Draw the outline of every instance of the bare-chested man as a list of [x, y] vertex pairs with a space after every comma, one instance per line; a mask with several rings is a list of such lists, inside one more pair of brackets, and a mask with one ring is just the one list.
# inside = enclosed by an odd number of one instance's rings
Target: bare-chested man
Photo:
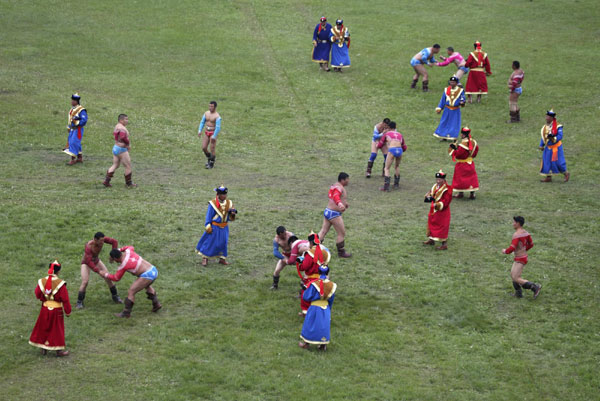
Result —
[[337, 233], [336, 244], [338, 252], [338, 256], [344, 258], [349, 258], [352, 254], [345, 252], [345, 228], [342, 214], [349, 206], [347, 202], [347, 193], [345, 188], [349, 182], [349, 175], [342, 171], [338, 176], [338, 182], [331, 186], [328, 195], [329, 199], [327, 207], [324, 212], [323, 224], [319, 233], [319, 237], [322, 243], [332, 225]]
[[[277, 290], [281, 271], [288, 264], [288, 260], [291, 255], [291, 245], [288, 240], [294, 235], [292, 232], [286, 230], [284, 226], [279, 226], [276, 230], [276, 235], [273, 241], [273, 254], [278, 260], [273, 276], [273, 284], [271, 287], [272, 290]], [[278, 251], [281, 247], [282, 252]]]
[[506, 254], [515, 253], [514, 261], [511, 270], [511, 277], [515, 291], [514, 296], [522, 299], [522, 288], [529, 289], [533, 292], [533, 299], [537, 298], [542, 287], [541, 285], [529, 281], [523, 278], [522, 274], [524, 267], [528, 262], [528, 258], [527, 251], [534, 246], [531, 236], [523, 227], [525, 221], [522, 216], [515, 216], [513, 219], [513, 227], [515, 231], [512, 238], [511, 245], [507, 248], [502, 250], [502, 253]]
[[402, 134], [396, 131], [396, 123], [392, 120], [388, 125], [390, 130], [385, 133], [380, 139], [377, 146], [379, 149], [387, 145], [388, 149], [388, 157], [384, 169], [384, 186], [379, 189], [383, 191], [389, 192], [390, 188], [390, 171], [393, 162], [395, 165], [394, 188], [399, 188], [400, 175], [399, 174], [399, 165], [401, 161], [403, 153], [408, 149]]
[[[87, 286], [89, 281], [90, 270], [94, 271], [104, 278], [108, 270], [99, 257], [99, 255], [105, 243], [111, 244], [112, 249], [118, 248], [118, 244], [117, 240], [106, 236], [101, 232], [97, 232], [92, 240], [86, 243], [84, 256], [81, 262], [81, 274], [82, 282], [79, 290], [76, 308], [81, 310], [84, 306], [83, 303]], [[118, 295], [115, 284], [110, 280], [105, 278], [105, 280], [111, 292], [112, 298], [115, 303], [122, 303], [122, 301]]]
[[131, 161], [129, 153], [130, 147], [129, 133], [126, 127], [128, 124], [128, 116], [125, 114], [119, 114], [118, 119], [118, 123], [113, 130], [113, 134], [115, 141], [112, 151], [113, 155], [113, 163], [107, 172], [103, 185], [106, 187], [112, 187], [110, 182], [113, 177], [116, 170], [122, 164], [124, 168], [126, 186], [129, 188], [137, 187], [137, 184], [132, 183], [132, 176]]
[[[198, 129], [198, 134], [202, 139], [202, 149], [207, 158], [206, 168], [211, 170], [214, 166], [215, 160], [215, 153], [217, 137], [221, 129], [221, 117], [217, 111], [216, 113], [217, 101], [211, 101], [209, 105], [209, 110], [205, 112]], [[202, 133], [203, 127], [205, 129], [203, 137]], [[210, 152], [209, 149], [209, 143], [210, 145]]]

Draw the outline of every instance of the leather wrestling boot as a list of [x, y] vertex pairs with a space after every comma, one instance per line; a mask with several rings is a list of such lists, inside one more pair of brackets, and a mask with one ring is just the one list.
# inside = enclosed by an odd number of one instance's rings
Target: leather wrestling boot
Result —
[[351, 254], [346, 252], [345, 249], [345, 241], [343, 241], [341, 242], [336, 244], [337, 249], [338, 253], [338, 257], [345, 258], [349, 258], [352, 256]]
[[418, 79], [413, 79], [413, 80], [410, 86], [411, 89], [416, 89], [416, 84], [417, 86]]
[[130, 174], [125, 175], [125, 179], [126, 185], [128, 188], [132, 188], [137, 187], [137, 184], [133, 183], [132, 180], [132, 173], [128, 173]]
[[552, 182], [552, 178], [551, 176], [547, 176], [543, 179], [539, 181], [542, 182], [544, 183], [547, 182]]
[[570, 174], [567, 170], [564, 174], [564, 182], [568, 182], [570, 178]]
[[105, 179], [103, 183], [104, 186], [107, 187], [112, 187], [112, 185], [110, 183], [110, 182], [114, 175], [114, 172], [111, 172], [107, 171]]
[[118, 317], [124, 318], [128, 318], [131, 316], [131, 312], [134, 304], [135, 303], [128, 298], [126, 298], [124, 302], [125, 307], [121, 313], [115, 313], [115, 316]]
[[427, 239], [429, 240], [423, 242], [423, 245], [435, 245], [435, 241], [431, 239]]
[[220, 258], [218, 263], [224, 265], [230, 265], [230, 264], [226, 259], [222, 258]]
[[65, 357], [69, 355], [71, 353], [67, 350], [57, 350], [56, 352], [56, 356], [59, 357]]
[[366, 178], [370, 178], [372, 173], [372, 169], [374, 162], [370, 161], [369, 161], [367, 165], [366, 174]]
[[384, 186], [382, 187], [380, 187], [380, 191], [389, 192], [390, 190], [390, 177], [385, 177], [384, 180]]
[[113, 302], [118, 304], [122, 304], [123, 302], [119, 296], [117, 292], [117, 290], [116, 286], [114, 286], [110, 288], [111, 295]]
[[394, 183], [393, 185], [394, 189], [399, 189], [400, 176], [395, 175], [394, 178]]
[[162, 308], [162, 306], [158, 299], [156, 294], [152, 294], [148, 292], [147, 293], [147, 298], [152, 301], [152, 306], [153, 304], [152, 311], [152, 312], [156, 312]]

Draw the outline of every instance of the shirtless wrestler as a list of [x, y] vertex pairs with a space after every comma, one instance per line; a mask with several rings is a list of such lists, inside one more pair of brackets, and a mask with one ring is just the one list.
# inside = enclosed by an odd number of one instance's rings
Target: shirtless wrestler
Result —
[[[221, 129], [221, 117], [216, 110], [217, 106], [217, 101], [211, 101], [209, 105], [209, 110], [204, 113], [198, 129], [198, 136], [202, 138], [202, 149], [207, 158], [207, 162], [205, 166], [208, 169], [213, 169], [215, 162], [215, 157], [217, 137]], [[204, 127], [204, 135], [201, 134]], [[210, 146], [210, 152], [209, 149], [209, 144]]]
[[336, 245], [338, 252], [338, 256], [342, 258], [349, 258], [352, 254], [345, 252], [345, 228], [342, 214], [349, 206], [347, 202], [347, 192], [345, 188], [349, 182], [349, 176], [346, 172], [341, 172], [338, 177], [338, 182], [331, 186], [328, 195], [329, 199], [327, 207], [324, 212], [323, 224], [319, 234], [321, 244], [332, 225], [337, 233]]

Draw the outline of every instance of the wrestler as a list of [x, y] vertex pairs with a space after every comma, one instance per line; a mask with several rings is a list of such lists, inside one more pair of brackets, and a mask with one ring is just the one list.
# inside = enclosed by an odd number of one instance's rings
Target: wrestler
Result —
[[132, 182], [132, 176], [131, 161], [129, 153], [130, 147], [129, 134], [126, 127], [128, 124], [128, 116], [125, 114], [119, 114], [118, 118], [118, 122], [113, 131], [113, 135], [115, 140], [115, 144], [112, 149], [113, 157], [113, 163], [107, 172], [103, 185], [106, 187], [113, 187], [110, 183], [117, 168], [122, 164], [125, 169], [125, 183], [128, 188], [137, 187], [137, 185]]
[[[273, 283], [271, 287], [272, 290], [277, 290], [281, 271], [288, 264], [288, 260], [291, 255], [291, 246], [289, 242], [289, 238], [293, 237], [293, 233], [286, 230], [284, 226], [279, 226], [276, 230], [276, 235], [273, 241], [273, 254], [278, 260], [273, 276]], [[279, 248], [281, 248], [283, 252], [279, 252]]]
[[349, 182], [349, 175], [342, 171], [338, 176], [338, 181], [330, 187], [328, 195], [329, 200], [327, 207], [324, 211], [323, 225], [318, 235], [321, 242], [322, 242], [332, 225], [337, 233], [336, 244], [339, 258], [349, 258], [352, 254], [345, 252], [345, 228], [342, 214], [349, 206], [347, 202], [347, 192], [345, 188]]
[[464, 74], [468, 74], [469, 70], [466, 66], [466, 62], [462, 55], [458, 52], [454, 51], [454, 47], [448, 47], [447, 50], [448, 57], [440, 56], [440, 58], [444, 61], [435, 63], [436, 66], [443, 67], [448, 65], [453, 62], [457, 67], [457, 72], [453, 75], [460, 80]]
[[382, 122], [379, 123], [374, 126], [373, 134], [371, 144], [371, 151], [367, 166], [366, 174], [366, 178], [370, 178], [375, 158], [376, 160], [378, 150], [381, 149], [384, 159], [383, 165], [382, 174], [384, 174], [385, 165], [385, 161], [387, 157], [387, 145], [379, 149], [377, 146], [379, 140], [389, 128], [388, 126], [390, 122], [391, 122], [389, 118], [384, 118]]
[[87, 111], [84, 107], [80, 105], [81, 96], [77, 93], [76, 93], [71, 96], [71, 109], [69, 110], [67, 127], [68, 137], [67, 147], [62, 151], [72, 157], [71, 158], [67, 165], [72, 165], [83, 162], [82, 155], [82, 147], [81, 142], [83, 137], [84, 129], [88, 119]]
[[319, 63], [320, 69], [328, 72], [331, 70], [328, 66], [330, 57], [331, 46], [330, 35], [332, 27], [327, 21], [327, 17], [323, 16], [320, 19], [320, 23], [315, 26], [312, 43], [313, 43], [312, 61]]
[[508, 81], [509, 95], [509, 108], [510, 118], [509, 123], [513, 123], [520, 122], [520, 109], [518, 106], [518, 100], [522, 92], [522, 84], [524, 77], [524, 71], [520, 67], [520, 61], [513, 61], [512, 66], [513, 71]]
[[432, 188], [425, 196], [424, 202], [431, 203], [428, 219], [427, 236], [430, 238], [422, 244], [427, 245], [434, 245], [436, 240], [442, 243], [436, 249], [438, 250], [448, 250], [447, 241], [451, 217], [450, 210], [450, 204], [452, 200], [452, 187], [447, 184], [446, 179], [446, 174], [441, 170], [435, 175], [436, 183]]
[[[211, 101], [209, 105], [209, 110], [204, 113], [198, 129], [198, 136], [202, 138], [202, 149], [207, 158], [207, 162], [205, 166], [208, 170], [214, 168], [216, 153], [216, 145], [217, 137], [221, 129], [221, 115], [216, 111], [217, 105], [217, 101]], [[204, 136], [202, 136], [202, 131], [205, 127]], [[210, 152], [209, 149], [209, 143], [210, 145]]]
[[300, 240], [297, 236], [293, 235], [288, 239], [288, 243], [291, 248], [290, 255], [287, 259], [287, 264], [289, 265], [296, 264], [305, 252], [310, 248], [310, 244], [308, 240]]
[[379, 140], [377, 147], [380, 148], [387, 146], [389, 150], [384, 170], [384, 186], [379, 189], [388, 192], [390, 191], [390, 170], [393, 163], [395, 164], [394, 188], [399, 188], [400, 175], [399, 174], [399, 166], [403, 154], [407, 149], [403, 136], [398, 132], [396, 130], [396, 123], [392, 121], [389, 125], [390, 131], [387, 131]]
[[65, 349], [65, 340], [64, 317], [63, 312], [68, 317], [71, 312], [71, 306], [67, 289], [66, 282], [58, 278], [58, 274], [61, 268], [60, 262], [55, 261], [49, 265], [48, 276], [39, 280], [35, 290], [35, 295], [42, 303], [42, 307], [35, 325], [29, 340], [30, 345], [40, 348], [43, 355], [46, 355], [48, 350], [56, 351], [56, 357], [63, 357], [69, 355], [69, 351]]
[[110, 253], [110, 263], [116, 262], [120, 264], [115, 274], [109, 274], [108, 271], [104, 272], [105, 279], [113, 281], [119, 281], [126, 271], [138, 277], [132, 284], [128, 291], [128, 295], [124, 303], [124, 310], [120, 313], [114, 315], [118, 317], [129, 318], [135, 301], [135, 294], [144, 289], [145, 289], [147, 297], [152, 303], [152, 312], [156, 312], [163, 307], [158, 300], [156, 292], [152, 286], [158, 275], [158, 271], [156, 267], [136, 254], [133, 246], [126, 246], [119, 249], [113, 249]]
[[[107, 268], [99, 258], [99, 255], [105, 243], [111, 244], [113, 250], [118, 247], [118, 240], [106, 236], [101, 232], [97, 232], [92, 240], [86, 243], [85, 248], [84, 256], [81, 262], [81, 274], [82, 282], [79, 290], [76, 308], [79, 309], [85, 308], [83, 302], [85, 297], [86, 289], [89, 281], [90, 271], [93, 271], [103, 277], [105, 272], [107, 272]], [[122, 301], [118, 295], [116, 286], [111, 280], [105, 279], [106, 282], [110, 290], [112, 298], [115, 303], [122, 303]]]
[[435, 44], [431, 47], [425, 48], [418, 53], [411, 59], [410, 64], [413, 68], [415, 72], [411, 86], [411, 89], [415, 89], [420, 75], [423, 77], [422, 86], [423, 92], [428, 92], [428, 73], [426, 69], [425, 70], [425, 65], [433, 66], [437, 62], [434, 57], [435, 54], [439, 53], [440, 49], [440, 44]]
[[502, 250], [502, 253], [509, 254], [515, 251], [515, 256], [511, 271], [511, 276], [515, 292], [513, 296], [520, 298], [523, 298], [522, 288], [531, 289], [534, 294], [533, 299], [537, 298], [543, 286], [526, 280], [521, 277], [524, 267], [528, 262], [528, 258], [527, 251], [534, 246], [531, 236], [523, 227], [525, 221], [523, 217], [519, 216], [515, 216], [513, 219], [513, 228], [516, 230], [512, 237], [511, 245], [507, 248]]

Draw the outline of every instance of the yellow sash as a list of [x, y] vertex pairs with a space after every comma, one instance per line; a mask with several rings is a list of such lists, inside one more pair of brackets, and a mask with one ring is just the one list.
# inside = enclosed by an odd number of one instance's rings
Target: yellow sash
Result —
[[473, 162], [473, 158], [471, 157], [466, 158], [468, 159], [457, 159], [456, 161], [460, 163], [469, 163]]
[[43, 306], [48, 308], [51, 309], [58, 308], [62, 308], [63, 305], [62, 302], [58, 302], [53, 300], [46, 300], [43, 304]]
[[311, 306], [318, 306], [322, 308], [326, 308], [328, 305], [328, 301], [323, 299], [324, 300], [320, 299], [311, 302]]

